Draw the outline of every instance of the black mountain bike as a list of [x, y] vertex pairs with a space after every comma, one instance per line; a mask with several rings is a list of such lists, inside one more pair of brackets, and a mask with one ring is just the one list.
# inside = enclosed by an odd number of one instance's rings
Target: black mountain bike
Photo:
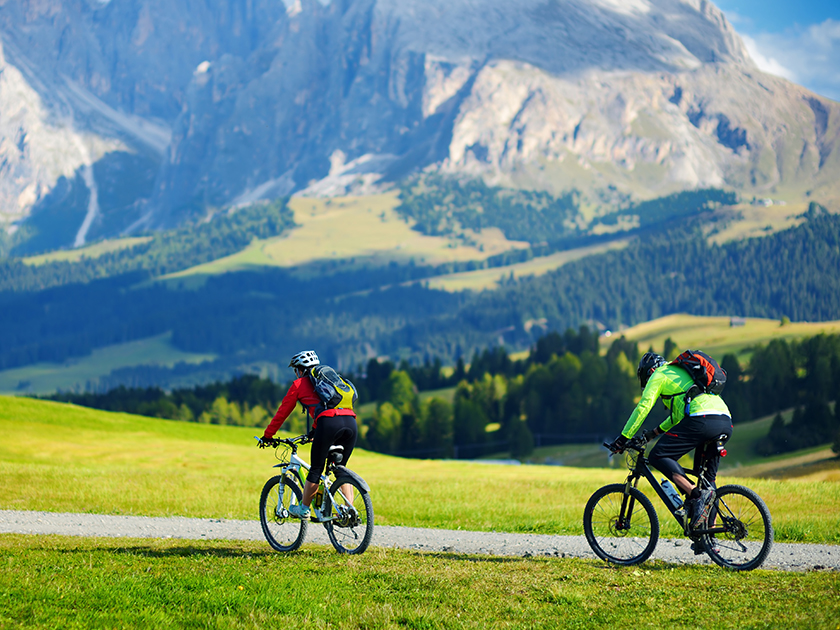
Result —
[[[704, 552], [718, 565], [733, 570], [752, 570], [761, 566], [770, 552], [774, 534], [769, 510], [761, 498], [753, 491], [741, 485], [725, 485], [717, 489], [706, 478], [707, 460], [702, 461], [699, 470], [686, 470], [687, 474], [698, 479], [697, 484], [702, 488], [711, 488], [714, 492], [713, 502], [704, 523], [700, 521], [697, 528], [690, 530], [685, 507], [679, 497], [675, 501], [670, 498], [649, 468], [645, 454], [646, 443], [644, 438], [635, 438], [627, 443], [625, 450], [629, 472], [626, 483], [603, 486], [591, 496], [584, 509], [583, 524], [586, 538], [593, 551], [603, 560], [620, 565], [640, 564], [650, 557], [658, 541], [660, 528], [658, 516], [651, 501], [638, 489], [638, 482], [643, 476], [648, 481], [685, 533], [695, 545], [701, 545]], [[718, 451], [723, 451], [722, 442], [718, 442]]]

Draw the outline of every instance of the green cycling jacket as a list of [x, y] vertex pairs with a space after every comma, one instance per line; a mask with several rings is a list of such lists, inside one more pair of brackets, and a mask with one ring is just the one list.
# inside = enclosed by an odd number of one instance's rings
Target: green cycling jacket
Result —
[[[661, 431], [667, 431], [685, 418], [685, 393], [695, 384], [688, 372], [680, 367], [666, 364], [653, 373], [643, 391], [641, 399], [632, 413], [621, 433], [629, 439], [634, 436], [655, 404], [658, 398], [662, 397], [663, 402], [670, 412], [670, 416], [660, 424]], [[731, 413], [722, 398], [718, 395], [700, 394], [691, 400], [689, 416], [714, 415], [723, 415], [731, 418]]]

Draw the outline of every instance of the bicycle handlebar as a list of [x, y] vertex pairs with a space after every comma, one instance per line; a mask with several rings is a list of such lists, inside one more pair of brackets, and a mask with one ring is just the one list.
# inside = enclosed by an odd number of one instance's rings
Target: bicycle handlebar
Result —
[[613, 454], [620, 454], [629, 449], [642, 453], [647, 442], [643, 436], [636, 436], [628, 441], [621, 450], [612, 450], [611, 443], [605, 441], [601, 444], [608, 449]]
[[261, 448], [268, 446], [277, 447], [283, 444], [293, 447], [300, 444], [304, 444], [311, 441], [308, 435], [304, 434], [291, 438], [263, 438], [255, 435], [253, 439], [257, 440]]

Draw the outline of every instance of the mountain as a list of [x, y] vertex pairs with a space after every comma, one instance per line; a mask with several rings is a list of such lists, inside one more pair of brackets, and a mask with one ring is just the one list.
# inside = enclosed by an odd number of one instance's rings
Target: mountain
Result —
[[838, 197], [840, 105], [757, 69], [720, 11], [707, 0], [342, 0], [215, 0], [199, 3], [182, 0], [20, 0], [1, 7], [2, 73], [0, 77], [0, 215], [24, 252], [77, 245], [111, 235], [177, 225], [204, 215], [208, 209], [301, 193], [323, 195], [376, 191], [420, 169], [483, 179], [490, 184], [560, 193], [576, 188], [594, 213], [613, 211], [616, 199], [644, 199], [684, 189], [713, 186], [733, 189], [745, 196], [830, 200]]

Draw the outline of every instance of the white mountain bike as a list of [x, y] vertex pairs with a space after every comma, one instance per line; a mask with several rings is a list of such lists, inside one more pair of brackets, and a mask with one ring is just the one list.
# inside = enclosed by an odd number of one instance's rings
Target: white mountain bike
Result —
[[[341, 465], [343, 458], [343, 446], [333, 444], [330, 448], [325, 469], [311, 507], [311, 522], [322, 523], [332, 544], [339, 553], [360, 554], [366, 550], [372, 538], [374, 519], [369, 486], [358, 474]], [[297, 455], [299, 446], [310, 441], [305, 434], [294, 438], [267, 441], [276, 448], [275, 457], [281, 462], [273, 467], [282, 467], [281, 474], [270, 478], [263, 487], [260, 500], [260, 519], [263, 532], [271, 547], [279, 551], [292, 551], [298, 549], [304, 541], [309, 521], [291, 515], [288, 506], [301, 503], [306, 476], [311, 466]]]

